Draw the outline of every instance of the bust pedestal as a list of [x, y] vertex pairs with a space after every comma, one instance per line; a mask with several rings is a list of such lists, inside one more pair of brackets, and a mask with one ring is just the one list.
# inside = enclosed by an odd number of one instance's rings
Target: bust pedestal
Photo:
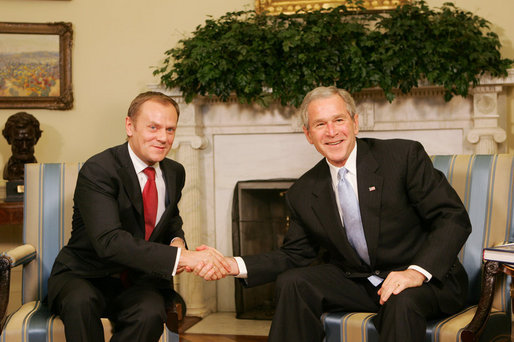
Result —
[[5, 202], [18, 202], [23, 201], [24, 197], [24, 182], [23, 180], [20, 180], [16, 181], [10, 181], [6, 182], [6, 193]]

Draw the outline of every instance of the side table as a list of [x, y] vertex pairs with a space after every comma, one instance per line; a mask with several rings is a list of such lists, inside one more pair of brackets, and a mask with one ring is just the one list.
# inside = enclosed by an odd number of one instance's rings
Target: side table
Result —
[[23, 224], [23, 202], [6, 202], [2, 199], [0, 202], [0, 225], [9, 224]]

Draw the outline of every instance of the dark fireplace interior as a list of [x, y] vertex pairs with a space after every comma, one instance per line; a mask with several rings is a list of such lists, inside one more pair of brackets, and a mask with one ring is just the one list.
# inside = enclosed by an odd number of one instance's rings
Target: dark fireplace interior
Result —
[[[278, 179], [274, 180], [241, 181], [236, 184], [232, 210], [232, 227], [234, 255], [252, 255], [278, 248], [281, 244], [288, 227], [289, 215], [285, 200], [285, 192], [293, 183], [294, 179]], [[236, 278], [235, 285], [236, 317], [246, 319], [271, 319], [274, 311], [274, 282], [251, 288], [244, 288]]]

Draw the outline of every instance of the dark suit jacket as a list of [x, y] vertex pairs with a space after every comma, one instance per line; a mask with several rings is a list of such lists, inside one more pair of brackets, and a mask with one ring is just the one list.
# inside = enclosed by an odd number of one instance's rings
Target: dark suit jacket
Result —
[[349, 243], [339, 215], [331, 181], [329, 168], [325, 158], [301, 177], [288, 191], [287, 200], [291, 213], [291, 224], [280, 250], [261, 255], [244, 257], [248, 271], [247, 286], [253, 286], [274, 280], [279, 274], [292, 267], [307, 266], [317, 255], [320, 247], [327, 251], [329, 262], [339, 266], [350, 278], [367, 277], [375, 273], [384, 279], [390, 271], [406, 269], [410, 265], [418, 265], [431, 273], [433, 277], [430, 283], [443, 311], [451, 312], [464, 303], [467, 290], [467, 277], [464, 269], [457, 259], [457, 255], [471, 231], [471, 225], [466, 211], [461, 201], [442, 173], [435, 169], [421, 144], [412, 141], [396, 140], [357, 139], [357, 178], [360, 210], [370, 258], [371, 266], [362, 262]]
[[[177, 206], [185, 180], [185, 172], [182, 165], [169, 159], [165, 159], [159, 163], [166, 183], [166, 209], [148, 241], [144, 240], [145, 230], [141, 189], [134, 167], [129, 155], [127, 143], [106, 150], [90, 158], [82, 167], [79, 173], [74, 196], [74, 209], [71, 238], [68, 243], [58, 254], [52, 272], [52, 276], [66, 270], [70, 270], [75, 274], [88, 278], [106, 277], [130, 268], [131, 281], [155, 282], [155, 286], [169, 288], [178, 249], [168, 245], [175, 236], [184, 239], [181, 219]], [[51, 293], [58, 293], [55, 287]]]

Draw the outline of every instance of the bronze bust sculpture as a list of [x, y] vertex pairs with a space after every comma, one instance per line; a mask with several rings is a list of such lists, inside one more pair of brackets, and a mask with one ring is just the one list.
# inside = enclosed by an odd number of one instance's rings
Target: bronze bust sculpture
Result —
[[32, 115], [25, 112], [19, 112], [9, 117], [2, 132], [3, 135], [11, 146], [12, 154], [4, 168], [3, 178], [9, 181], [19, 181], [24, 179], [24, 164], [38, 162], [34, 156], [34, 146], [41, 136], [42, 132], [40, 129], [39, 121]]

